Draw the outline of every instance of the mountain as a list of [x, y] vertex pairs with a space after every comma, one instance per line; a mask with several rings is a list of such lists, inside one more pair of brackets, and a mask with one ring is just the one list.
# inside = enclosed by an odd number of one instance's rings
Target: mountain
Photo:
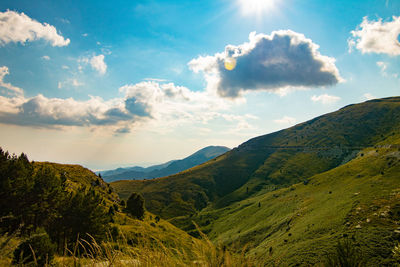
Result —
[[161, 164], [152, 166], [145, 168], [136, 166], [127, 168], [118, 168], [118, 169], [101, 172], [102, 177], [105, 181], [110, 182], [118, 180], [137, 179], [149, 179], [171, 175], [185, 170], [201, 164], [218, 156], [225, 153], [231, 149], [223, 146], [208, 146], [183, 159], [179, 160], [174, 160]]
[[115, 169], [111, 170], [107, 170], [98, 172], [96, 173], [101, 173], [102, 177], [109, 177], [111, 176], [120, 174], [131, 171], [134, 172], [140, 173], [143, 175], [145, 174], [143, 173], [148, 173], [152, 171], [162, 169], [166, 167], [170, 164], [176, 160], [172, 160], [162, 164], [154, 165], [147, 167], [142, 167], [138, 166], [122, 168], [122, 167]]
[[111, 183], [122, 199], [126, 199], [133, 190], [142, 193], [146, 200], [148, 209], [167, 218], [194, 213], [211, 203], [217, 207], [222, 207], [234, 202], [239, 201], [266, 188], [271, 191], [297, 183], [305, 181], [312, 176], [334, 168], [354, 158], [360, 150], [366, 147], [370, 147], [392, 135], [400, 125], [400, 101], [397, 97], [369, 101], [355, 105], [350, 105], [339, 110], [280, 131], [254, 138], [218, 157], [201, 165], [169, 177], [154, 180], [138, 181], [122, 181]]
[[358, 266], [397, 266], [393, 251], [398, 244], [400, 234], [398, 222], [400, 218], [400, 137], [397, 130], [396, 137], [360, 151], [351, 161], [325, 172], [309, 177], [307, 183], [299, 183], [273, 191], [265, 188], [243, 200], [222, 208], [207, 208], [192, 217], [173, 219], [173, 224], [181, 223], [181, 227], [189, 232], [195, 229], [188, 220], [196, 222], [213, 241], [228, 246], [247, 247], [250, 255], [268, 255], [265, 261], [281, 266], [317, 266], [328, 254], [333, 252], [339, 241], [347, 241], [359, 251], [364, 262]]
[[146, 207], [193, 235], [197, 235], [193, 221], [215, 242], [240, 248], [246, 247], [250, 255], [265, 257], [265, 262], [282, 266], [315, 265], [346, 241], [360, 253], [367, 266], [392, 266], [396, 260], [394, 253], [400, 233], [397, 223], [400, 219], [399, 191], [400, 155], [400, 97], [390, 97], [347, 106], [339, 110], [277, 132], [254, 138], [215, 159], [172, 176], [144, 181], [119, 181], [111, 184], [121, 198], [125, 198], [133, 191], [141, 193], [146, 200]]

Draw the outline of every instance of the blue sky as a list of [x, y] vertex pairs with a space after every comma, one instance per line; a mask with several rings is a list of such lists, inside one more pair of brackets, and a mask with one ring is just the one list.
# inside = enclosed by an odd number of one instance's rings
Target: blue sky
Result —
[[[157, 163], [185, 156], [207, 145], [223, 145], [234, 147], [252, 137], [282, 129], [350, 104], [374, 98], [400, 95], [399, 60], [400, 2], [391, 0], [351, 1], [284, 0], [142, 1], [4, 1], [0, 3], [0, 129], [1, 147], [15, 153], [27, 152], [31, 159], [81, 164], [96, 170], [128, 165]], [[234, 68], [229, 70], [226, 63], [234, 61]]]

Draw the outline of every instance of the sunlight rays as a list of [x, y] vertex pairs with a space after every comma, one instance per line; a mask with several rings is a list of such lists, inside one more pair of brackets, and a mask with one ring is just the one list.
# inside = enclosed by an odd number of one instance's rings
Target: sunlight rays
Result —
[[243, 15], [250, 15], [248, 16], [254, 15], [259, 16], [269, 11], [271, 11], [275, 9], [279, 0], [237, 0]]

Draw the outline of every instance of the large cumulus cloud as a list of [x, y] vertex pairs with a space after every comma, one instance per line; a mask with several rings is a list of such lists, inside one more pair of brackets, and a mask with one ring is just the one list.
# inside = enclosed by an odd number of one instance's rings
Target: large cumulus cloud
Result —
[[122, 121], [126, 121], [134, 119], [134, 114], [125, 111], [119, 100], [104, 101], [101, 97], [92, 97], [88, 100], [84, 101], [78, 101], [71, 98], [66, 99], [54, 98], [48, 98], [40, 94], [36, 96], [29, 98], [22, 96], [10, 98], [4, 97], [0, 97], [0, 104], [3, 108], [0, 111], [0, 123], [28, 126], [50, 128], [54, 128], [60, 126], [90, 126], [115, 125]]
[[[153, 81], [147, 81], [134, 84], [129, 84], [119, 88], [120, 96], [106, 101], [100, 97], [91, 96], [88, 100], [78, 100], [71, 98], [64, 99], [60, 98], [49, 98], [40, 94], [32, 97], [26, 97], [23, 92], [16, 92], [11, 84], [6, 84], [8, 90], [15, 93], [10, 96], [0, 96], [0, 123], [32, 127], [60, 129], [67, 127], [100, 127], [105, 126], [118, 134], [123, 134], [141, 126], [148, 125], [152, 130], [156, 128], [163, 132], [168, 131], [172, 128], [187, 123], [207, 124], [210, 120], [221, 119], [231, 122], [245, 124], [247, 119], [254, 119], [247, 116], [236, 116], [233, 120], [230, 115], [222, 112], [229, 109], [229, 104], [221, 98], [217, 98], [207, 92], [194, 92], [185, 87], [176, 85], [172, 83], [161, 83]], [[5, 71], [4, 76], [9, 73]], [[0, 79], [0, 87], [2, 86]]]
[[[238, 97], [242, 92], [252, 90], [267, 90], [276, 92], [289, 87], [316, 87], [333, 85], [342, 80], [336, 67], [334, 58], [322, 55], [318, 52], [319, 46], [303, 35], [289, 30], [274, 32], [270, 35], [251, 33], [248, 42], [238, 46], [228, 45], [223, 53], [218, 53], [213, 56], [201, 56], [189, 62], [189, 67], [195, 72], [203, 72], [208, 84], [208, 89], [216, 91], [220, 96], [232, 98]], [[228, 70], [225, 66], [225, 60], [236, 60], [236, 67], [232, 70]]]
[[70, 43], [70, 39], [64, 39], [64, 37], [58, 33], [55, 27], [46, 23], [41, 23], [37, 21], [32, 19], [25, 14], [7, 10], [6, 12], [0, 12], [0, 46], [12, 42], [18, 42], [23, 44], [27, 42], [31, 42], [39, 39], [43, 39], [51, 43], [52, 46], [66, 46]]

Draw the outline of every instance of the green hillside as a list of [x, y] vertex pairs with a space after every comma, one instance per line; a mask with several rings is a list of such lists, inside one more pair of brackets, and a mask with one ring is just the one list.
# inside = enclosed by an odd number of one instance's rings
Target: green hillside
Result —
[[[387, 98], [349, 106], [334, 112], [284, 130], [252, 139], [232, 150], [199, 166], [169, 177], [140, 181], [119, 181], [109, 185], [93, 172], [80, 166], [41, 162], [30, 162], [25, 154], [18, 157], [0, 149], [1, 209], [0, 264], [9, 265], [18, 246], [37, 236], [47, 234], [54, 246], [55, 256], [53, 263], [57, 266], [105, 265], [126, 266], [136, 265], [151, 266], [193, 266], [338, 266], [337, 259], [353, 260], [356, 264], [339, 266], [395, 266], [400, 260], [400, 98]], [[118, 198], [126, 200], [134, 192], [140, 192], [145, 198], [148, 211], [140, 221], [129, 214]]]
[[53, 169], [60, 175], [64, 175], [67, 180], [67, 184], [66, 189], [72, 192], [78, 190], [82, 187], [87, 188], [93, 188], [106, 200], [108, 204], [115, 203], [119, 203], [119, 199], [118, 195], [114, 192], [113, 188], [100, 177], [90, 170], [79, 165], [66, 164], [62, 164], [47, 162], [34, 162], [35, 168], [40, 168], [41, 166], [45, 166]]
[[47, 262], [54, 266], [110, 266], [129, 266], [135, 264], [150, 266], [163, 262], [171, 266], [188, 265], [195, 260], [213, 260], [205, 258], [207, 253], [213, 253], [217, 250], [209, 241], [197, 239], [147, 211], [140, 220], [130, 215], [108, 184], [91, 171], [81, 166], [42, 162], [30, 162], [25, 154], [17, 156], [0, 149], [0, 266], [9, 266], [13, 263], [19, 266], [47, 266]]
[[132, 192], [141, 192], [145, 198], [147, 209], [166, 218], [171, 218], [193, 214], [210, 205], [214, 208], [221, 208], [267, 191], [273, 191], [301, 182], [307, 183], [308, 179], [315, 175], [332, 169], [351, 160], [362, 149], [373, 146], [377, 143], [390, 138], [393, 134], [398, 132], [400, 127], [400, 97], [394, 97], [364, 102], [360, 104], [350, 105], [332, 113], [324, 115], [284, 130], [251, 139], [229, 152], [199, 166], [169, 177], [143, 181], [118, 181], [111, 184], [122, 199], [126, 199]]
[[257, 195], [220, 209], [207, 208], [191, 219], [202, 225], [203, 230], [209, 235], [212, 240], [228, 245], [242, 246], [247, 245], [250, 254], [259, 255], [264, 255], [271, 250], [267, 261], [280, 262], [285, 266], [299, 264], [314, 265], [322, 260], [327, 253], [331, 252], [337, 241], [347, 236], [355, 239], [354, 243], [359, 247], [368, 266], [389, 265], [395, 264], [392, 251], [400, 237], [399, 225], [400, 213], [400, 138], [397, 138], [397, 145], [374, 147], [363, 150], [358, 153], [357, 157], [348, 163], [309, 178], [308, 184], [300, 183], [271, 192], [263, 190]]

